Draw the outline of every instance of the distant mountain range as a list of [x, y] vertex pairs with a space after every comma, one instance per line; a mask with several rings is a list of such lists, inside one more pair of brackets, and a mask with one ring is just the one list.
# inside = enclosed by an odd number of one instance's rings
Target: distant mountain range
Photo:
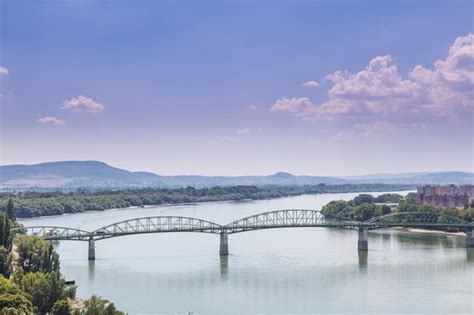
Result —
[[177, 187], [190, 186], [201, 187], [247, 185], [263, 186], [268, 185], [312, 185], [325, 184], [329, 185], [346, 184], [403, 184], [410, 185], [435, 184], [474, 184], [474, 172], [436, 172], [389, 174], [379, 174], [359, 176], [337, 177], [303, 176], [296, 176], [288, 173], [282, 172], [266, 176], [199, 176], [193, 175], [163, 176], [147, 172], [133, 172], [113, 167], [105, 163], [97, 161], [62, 161], [28, 165], [10, 165], [0, 166], [0, 190], [48, 189], [101, 188], [107, 189], [157, 187]]

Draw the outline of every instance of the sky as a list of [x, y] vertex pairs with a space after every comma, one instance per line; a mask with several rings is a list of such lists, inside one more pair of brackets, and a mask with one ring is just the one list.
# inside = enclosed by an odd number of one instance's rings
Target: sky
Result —
[[99, 160], [121, 168], [154, 172], [165, 175], [188, 174], [217, 175], [264, 175], [282, 171], [300, 175], [330, 176], [427, 171], [474, 171], [474, 10], [472, 1], [126, 1], [20, 1], [0, 0], [0, 56], [1, 164], [28, 164], [64, 160]]

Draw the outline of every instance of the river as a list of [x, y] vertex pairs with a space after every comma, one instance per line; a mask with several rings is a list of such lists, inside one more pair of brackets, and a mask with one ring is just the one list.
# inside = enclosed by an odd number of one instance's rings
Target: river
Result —
[[[369, 251], [367, 255], [359, 255], [357, 249], [357, 232], [352, 230], [321, 228], [290, 228], [247, 232], [229, 235], [229, 256], [221, 259], [218, 254], [219, 235], [199, 233], [169, 233], [136, 235], [103, 240], [96, 243], [96, 262], [87, 261], [87, 242], [63, 241], [56, 247], [61, 259], [61, 271], [70, 279], [75, 279], [78, 286], [77, 295], [83, 299], [96, 293], [109, 299], [121, 309], [131, 314], [180, 314], [269, 313], [292, 314], [296, 313], [381, 314], [474, 314], [474, 253], [464, 247], [464, 237], [423, 235], [393, 230], [379, 230], [369, 233]], [[334, 194], [308, 195], [268, 200], [235, 202], [221, 202], [114, 210], [20, 220], [25, 225], [51, 225], [93, 230], [107, 224], [137, 217], [164, 215], [190, 216], [224, 224], [236, 219], [261, 212], [282, 209], [319, 209], [332, 199], [352, 199], [357, 193]]]

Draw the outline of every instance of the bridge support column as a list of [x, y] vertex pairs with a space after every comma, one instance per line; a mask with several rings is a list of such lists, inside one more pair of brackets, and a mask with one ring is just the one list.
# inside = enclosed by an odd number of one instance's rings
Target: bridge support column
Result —
[[88, 260], [95, 260], [95, 240], [93, 238], [89, 238], [88, 243]]
[[367, 229], [360, 228], [358, 232], [358, 250], [361, 251], [368, 251], [368, 244]]
[[474, 248], [474, 229], [469, 230], [471, 231], [466, 231], [466, 247], [469, 248]]
[[227, 230], [223, 230], [220, 234], [220, 244], [219, 253], [221, 256], [225, 256], [229, 255], [228, 244], [228, 235]]

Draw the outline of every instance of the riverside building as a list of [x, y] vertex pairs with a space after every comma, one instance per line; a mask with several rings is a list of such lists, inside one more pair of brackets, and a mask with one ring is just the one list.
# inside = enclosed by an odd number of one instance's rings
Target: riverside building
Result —
[[426, 204], [435, 206], [443, 208], [462, 208], [471, 206], [474, 202], [474, 185], [464, 185], [458, 186], [454, 185], [444, 186], [435, 186], [427, 185], [429, 186], [417, 187], [417, 204], [422, 205]]

